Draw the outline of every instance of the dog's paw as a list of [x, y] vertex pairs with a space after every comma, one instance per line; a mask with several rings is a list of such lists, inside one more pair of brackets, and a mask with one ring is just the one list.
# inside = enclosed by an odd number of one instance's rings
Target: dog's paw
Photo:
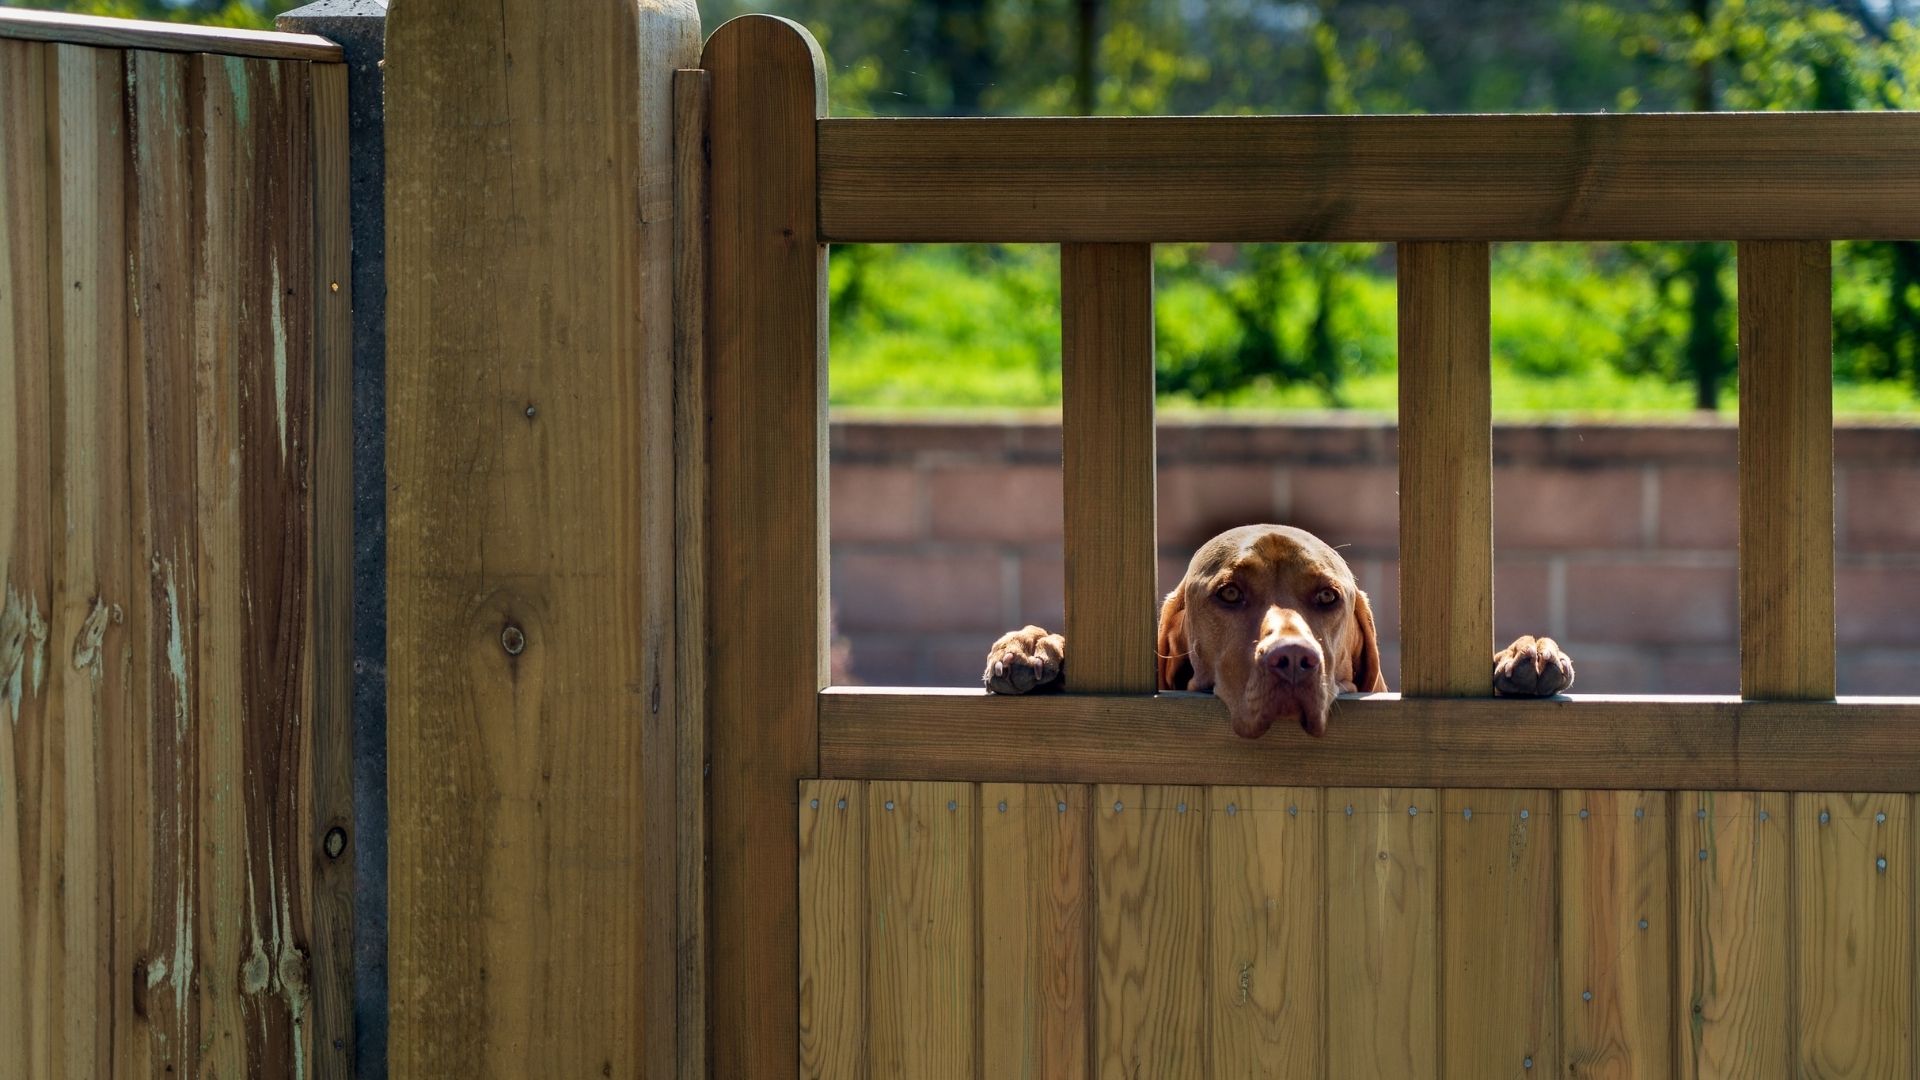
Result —
[[1573, 683], [1575, 674], [1571, 660], [1551, 638], [1522, 636], [1496, 657], [1494, 663], [1494, 688], [1497, 695], [1522, 697], [1546, 697], [1562, 692]]
[[982, 680], [989, 692], [1000, 694], [1024, 694], [1040, 689], [1057, 689], [1062, 685], [1064, 673], [1064, 638], [1058, 634], [1051, 634], [1037, 626], [1029, 625], [1020, 630], [1008, 633], [995, 642], [990, 650]]

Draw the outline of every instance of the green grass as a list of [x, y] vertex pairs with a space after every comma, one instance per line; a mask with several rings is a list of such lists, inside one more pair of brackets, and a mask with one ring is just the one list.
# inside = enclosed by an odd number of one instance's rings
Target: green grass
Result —
[[[897, 412], [1050, 409], [1060, 403], [1058, 261], [1054, 247], [1032, 245], [995, 248], [944, 246], [836, 248], [832, 266], [830, 403], [844, 409]], [[1650, 280], [1624, 260], [1569, 245], [1525, 245], [1497, 249], [1493, 281], [1493, 407], [1499, 417], [1673, 418], [1693, 413], [1691, 387], [1657, 375], [1629, 373], [1617, 359], [1642, 347], [1650, 325], [1671, 333], [1676, 313], [1663, 312]], [[1396, 285], [1379, 251], [1345, 250], [1329, 334], [1342, 375], [1334, 402], [1313, 385], [1263, 376], [1201, 401], [1184, 394], [1162, 395], [1161, 407], [1175, 413], [1221, 410], [1272, 412], [1321, 411], [1334, 407], [1391, 415], [1396, 406]], [[1218, 249], [1169, 248], [1157, 258], [1156, 329], [1160, 361], [1234, 349], [1248, 331], [1222, 292], [1243, 287], [1236, 254]], [[1835, 388], [1835, 415], [1920, 420], [1920, 397], [1907, 382], [1838, 382]], [[1274, 334], [1287, 350], [1303, 349], [1317, 300], [1298, 266], [1287, 264]], [[1731, 386], [1721, 394], [1721, 412], [1731, 416], [1737, 395]]]

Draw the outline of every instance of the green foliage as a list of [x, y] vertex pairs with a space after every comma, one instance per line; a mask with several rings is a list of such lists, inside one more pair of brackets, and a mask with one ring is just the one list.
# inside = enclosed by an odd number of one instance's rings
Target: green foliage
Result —
[[179, 3], [170, 3], [165, 0], [32, 0], [31, 7], [107, 17], [182, 22], [242, 29], [272, 29], [274, 15], [298, 5], [297, 3], [268, 0], [256, 3], [249, 0], [183, 0]]

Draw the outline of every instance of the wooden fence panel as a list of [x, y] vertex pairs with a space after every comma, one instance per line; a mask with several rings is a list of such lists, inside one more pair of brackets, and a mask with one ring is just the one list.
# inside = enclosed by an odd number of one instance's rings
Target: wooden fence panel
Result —
[[1439, 1076], [1439, 841], [1438, 792], [1431, 789], [1330, 789], [1325, 796], [1326, 879], [1329, 902], [1327, 909], [1327, 1042], [1329, 1075], [1356, 1078], [1430, 1080]]
[[1517, 1075], [1547, 1067], [1558, 1060], [1559, 990], [1556, 913], [1556, 845], [1554, 797], [1546, 791], [1446, 790], [1441, 798], [1441, 1018], [1442, 1076], [1458, 1080]]
[[1209, 925], [1210, 1075], [1221, 1077], [1314, 1077], [1324, 1075], [1325, 979], [1325, 849], [1321, 815], [1322, 793], [1316, 789], [1221, 787], [1209, 790]]
[[864, 1080], [867, 1015], [865, 948], [867, 864], [865, 785], [848, 781], [809, 781], [802, 786], [799, 815], [800, 885], [800, 1075], [807, 1080]]
[[1095, 789], [1096, 954], [1094, 959], [1096, 1074], [1104, 1080], [1126, 1080], [1148, 1076], [1177, 1080], [1207, 1076], [1206, 933], [1206, 789], [1194, 787], [1104, 785]]
[[1685, 792], [1676, 797], [1674, 868], [1676, 877], [1675, 1002], [1682, 1026], [1677, 1075], [1687, 1078], [1786, 1076], [1790, 1072], [1789, 930], [1788, 887], [1790, 883], [1788, 797], [1779, 794]]
[[980, 785], [981, 1075], [1039, 1080], [1085, 1080], [1088, 1068], [1090, 939], [1089, 788], [1070, 785]]
[[1560, 1072], [1570, 1077], [1644, 1080], [1671, 1076], [1674, 1016], [1671, 1008], [1670, 827], [1667, 792], [1575, 791], [1559, 793], [1561, 999], [1564, 1063]]
[[876, 782], [867, 790], [868, 879], [867, 898], [870, 947], [868, 1046], [872, 1077], [971, 1080], [977, 1054], [976, 789], [966, 784]]
[[1914, 1073], [1913, 1031], [1915, 870], [1911, 859], [1911, 797], [1905, 795], [1807, 794], [1793, 796], [1793, 961], [1798, 1075], [1810, 1077], [1909, 1077]]

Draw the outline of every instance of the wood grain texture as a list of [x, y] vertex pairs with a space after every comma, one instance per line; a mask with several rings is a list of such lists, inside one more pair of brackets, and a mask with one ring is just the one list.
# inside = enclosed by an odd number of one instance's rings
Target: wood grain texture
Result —
[[825, 111], [825, 67], [816, 42], [794, 23], [750, 15], [721, 26], [709, 39], [701, 62], [710, 79], [708, 303], [708, 662], [711, 670], [748, 661], [753, 678], [714, 678], [708, 689], [710, 753], [711, 956], [709, 1005], [713, 1076], [792, 1076], [797, 1025], [794, 888], [797, 860], [791, 825], [797, 779], [817, 773], [816, 692], [826, 684], [826, 254], [815, 233], [814, 122]]
[[1675, 1008], [1680, 1026], [1676, 1075], [1692, 1079], [1790, 1075], [1792, 1026], [1788, 902], [1791, 880], [1789, 799], [1781, 793], [1681, 792], [1675, 796]]
[[1439, 793], [1431, 789], [1336, 788], [1325, 792], [1327, 1029], [1328, 1075], [1365, 1080], [1432, 1080], [1440, 1075], [1439, 890]]
[[1474, 697], [1491, 695], [1493, 618], [1489, 251], [1484, 243], [1441, 244], [1403, 243], [1398, 249], [1400, 407], [1399, 423], [1402, 685], [1408, 696]]
[[1563, 1056], [1562, 1076], [1641, 1080], [1671, 1076], [1676, 1016], [1671, 1007], [1672, 945], [1669, 796], [1664, 792], [1571, 790], [1558, 792], [1560, 863], [1559, 924]]
[[312, 826], [306, 837], [312, 865], [312, 1073], [321, 1080], [351, 1080], [354, 1060], [353, 991], [354, 864], [352, 666], [353, 573], [352, 412], [352, 310], [349, 199], [347, 69], [341, 64], [309, 64], [312, 230], [312, 449], [313, 581]]
[[47, 746], [40, 895], [46, 899], [37, 941], [45, 982], [44, 1076], [80, 1078], [106, 1075], [123, 1068], [129, 1040], [116, 1033], [116, 1019], [132, 1011], [119, 995], [130, 987], [126, 959], [116, 951], [117, 896], [131, 885], [121, 862], [129, 853], [130, 742], [135, 723], [127, 607], [132, 595], [127, 423], [129, 406], [124, 64], [120, 53], [59, 45], [50, 64], [55, 104], [49, 135], [58, 226], [49, 232], [53, 357], [51, 376], [54, 583], [49, 628]]
[[978, 1051], [977, 950], [976, 790], [969, 784], [876, 782], [867, 786], [867, 916], [869, 947], [867, 1034], [871, 1076], [966, 1080], [975, 1076]]
[[707, 129], [709, 89], [705, 71], [682, 69], [674, 74], [674, 380], [675, 704], [678, 735], [676, 819], [678, 823], [678, 1080], [707, 1080], [707, 708], [706, 577], [707, 449], [706, 361]]
[[[536, 0], [510, 0], [484, 21], [460, 3], [419, 0], [391, 12], [386, 47], [389, 494], [390, 1062], [394, 1076], [671, 1075], [677, 1066], [677, 767], [674, 622], [672, 72], [694, 65], [699, 25], [690, 2], [575, 4], [561, 20]], [[793, 853], [795, 783], [770, 794], [782, 811], [763, 823]], [[789, 920], [782, 945], [791, 1001], [797, 937]], [[777, 1042], [786, 1073], [794, 1070], [792, 1027]]]
[[820, 766], [826, 774], [851, 778], [958, 779], [1005, 782], [1213, 783], [1276, 786], [1371, 785], [1509, 787], [1882, 790], [1911, 792], [1920, 787], [1920, 741], [1913, 737], [1920, 699], [1846, 699], [1836, 702], [1740, 702], [1734, 699], [1575, 696], [1557, 699], [1420, 699], [1386, 695], [1347, 696], [1337, 701], [1327, 736], [1310, 744], [1305, 736], [1277, 731], [1258, 741], [1232, 734], [1223, 705], [1209, 694], [995, 696], [973, 691], [836, 688], [820, 694]]
[[1088, 1047], [1093, 1011], [1089, 994], [1091, 893], [1089, 849], [1090, 790], [1081, 786], [985, 784], [980, 789], [980, 1027], [981, 1075], [1039, 1080], [1083, 1080], [1088, 1074]]
[[800, 1008], [799, 1075], [807, 1080], [865, 1080], [867, 1009], [866, 978], [867, 902], [866, 785], [855, 781], [821, 780], [802, 783], [799, 810], [800, 922], [799, 926]]
[[[1210, 1075], [1221, 1078], [1308, 1077], [1325, 1075], [1325, 906], [1327, 890], [1321, 810], [1322, 792], [1314, 788], [1220, 788], [1209, 790], [1208, 838], [1211, 948], [1208, 973], [1210, 1003]], [[1352, 897], [1342, 892], [1337, 901], [1348, 904]]]
[[1206, 789], [1195, 787], [1103, 785], [1095, 789], [1094, 844], [1096, 900], [1094, 974], [1095, 1009], [1094, 1073], [1103, 1080], [1133, 1080], [1136, 1076], [1186, 1080], [1209, 1076], [1207, 1028], [1208, 989]]
[[1062, 297], [1062, 413], [1064, 528], [1066, 561], [1066, 636], [1071, 648], [1066, 686], [1072, 691], [1152, 693], [1156, 687], [1157, 544], [1155, 526], [1154, 335], [1152, 256], [1150, 245], [1065, 245], [1061, 251]]
[[13, 974], [0, 981], [0, 1044], [13, 1049], [0, 1057], [0, 1075], [11, 1080], [56, 1076], [52, 1059], [59, 1046], [50, 1028], [57, 1001], [55, 929], [59, 903], [46, 870], [59, 844], [50, 832], [60, 822], [52, 757], [59, 745], [54, 736], [48, 665], [59, 663], [59, 650], [49, 637], [54, 591], [52, 442], [54, 433], [51, 257], [57, 196], [50, 190], [48, 132], [51, 46], [0, 40], [0, 93], [9, 105], [0, 111], [0, 788], [0, 969]]
[[1823, 242], [1748, 242], [1738, 245], [1739, 326], [1740, 616], [1741, 691], [1744, 697], [1762, 699], [1828, 699], [1835, 694], [1834, 509], [1830, 243]]
[[97, 47], [106, 50], [150, 50], [287, 60], [337, 62], [343, 58], [339, 45], [319, 36], [153, 21], [100, 17], [58, 12], [9, 8], [0, 10], [0, 39], [50, 42]]
[[1525, 1075], [1559, 1061], [1560, 986], [1556, 910], [1556, 810], [1553, 794], [1545, 791], [1452, 789], [1442, 792], [1440, 831], [1441, 1076], [1462, 1080]]
[[1792, 899], [1796, 1075], [1811, 1077], [1864, 1076], [1906, 1077], [1914, 1074], [1913, 1032], [1915, 871], [1911, 860], [1912, 798], [1905, 795], [1803, 793], [1792, 796], [1793, 865]]
[[1911, 239], [1917, 226], [1902, 209], [1920, 199], [1920, 117], [1897, 114], [1774, 114], [1228, 117], [985, 119], [837, 119], [820, 123], [820, 216], [824, 238], [833, 242], [1032, 242]]

